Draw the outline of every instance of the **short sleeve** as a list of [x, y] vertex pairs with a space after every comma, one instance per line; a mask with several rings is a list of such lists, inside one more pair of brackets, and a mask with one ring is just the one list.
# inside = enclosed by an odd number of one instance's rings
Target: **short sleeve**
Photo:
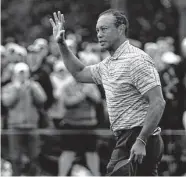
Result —
[[86, 67], [89, 67], [91, 72], [92, 78], [97, 85], [101, 85], [102, 84], [101, 69], [101, 63], [97, 63], [99, 64], [96, 64], [88, 66]]
[[161, 86], [159, 75], [153, 63], [151, 58], [147, 55], [148, 56], [143, 55], [145, 56], [141, 55], [143, 56], [137, 58], [133, 60], [130, 66], [130, 75], [132, 82], [134, 85], [139, 91], [142, 95], [144, 94], [151, 89], [156, 86]]

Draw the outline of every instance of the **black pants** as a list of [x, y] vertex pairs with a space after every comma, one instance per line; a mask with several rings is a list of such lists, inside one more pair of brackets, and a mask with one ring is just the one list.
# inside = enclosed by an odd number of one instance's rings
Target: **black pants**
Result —
[[[158, 164], [159, 164], [163, 154], [163, 149], [164, 147], [162, 139], [160, 135], [156, 135], [154, 136], [150, 136], [147, 142], [146, 149], [146, 155], [143, 159], [143, 160], [142, 164], [135, 164], [136, 171], [135, 176], [157, 176], [158, 174]], [[105, 176], [109, 176], [113, 173], [114, 167], [119, 163], [117, 162], [125, 161], [129, 158], [130, 154], [130, 151], [138, 136], [141, 130], [141, 127], [135, 127], [135, 128], [128, 130], [123, 130], [118, 133], [116, 145], [112, 153], [111, 158], [107, 166], [107, 175]], [[118, 173], [113, 176], [127, 176], [131, 175], [129, 172], [129, 166], [127, 165], [122, 167], [123, 169], [124, 170], [120, 170], [119, 175]]]
[[13, 171], [13, 176], [20, 176], [22, 172], [22, 154], [25, 153], [28, 155], [30, 161], [29, 165], [28, 174], [30, 176], [35, 176], [37, 172], [37, 159], [39, 152], [39, 138], [37, 134], [29, 134], [29, 132], [31, 132], [35, 129], [31, 129], [13, 128], [11, 126], [10, 130], [13, 132], [10, 134], [9, 135], [9, 153], [12, 165]]

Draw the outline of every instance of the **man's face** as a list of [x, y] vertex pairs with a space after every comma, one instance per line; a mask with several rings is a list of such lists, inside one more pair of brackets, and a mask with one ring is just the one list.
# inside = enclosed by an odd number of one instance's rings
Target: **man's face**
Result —
[[108, 50], [112, 49], [113, 46], [120, 38], [119, 32], [115, 25], [115, 17], [111, 14], [107, 14], [100, 16], [97, 22], [96, 28], [98, 40], [102, 48]]
[[14, 74], [17, 79], [22, 83], [23, 83], [27, 80], [29, 79], [29, 71], [26, 71], [23, 70], [19, 71], [19, 72]]
[[43, 59], [39, 54], [38, 52], [30, 52], [27, 57], [27, 63], [29, 66], [31, 71], [33, 71], [39, 68], [40, 67], [43, 60]]
[[12, 63], [23, 62], [24, 62], [24, 58], [20, 53], [13, 49], [12, 49], [8, 51], [7, 56], [8, 60], [12, 62]]

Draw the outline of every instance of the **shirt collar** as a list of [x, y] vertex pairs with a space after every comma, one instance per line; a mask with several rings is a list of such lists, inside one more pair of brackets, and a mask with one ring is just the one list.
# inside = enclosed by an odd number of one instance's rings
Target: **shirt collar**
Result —
[[117, 59], [125, 50], [126, 52], [126, 48], [127, 49], [129, 45], [129, 41], [127, 40], [121, 44], [115, 52], [111, 58], [113, 59]]

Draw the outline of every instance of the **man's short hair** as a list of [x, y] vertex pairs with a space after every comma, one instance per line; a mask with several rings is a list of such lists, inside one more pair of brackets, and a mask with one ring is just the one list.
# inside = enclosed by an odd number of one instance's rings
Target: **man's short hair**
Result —
[[126, 26], [125, 33], [126, 37], [128, 33], [129, 24], [128, 20], [126, 16], [123, 12], [116, 9], [110, 9], [108, 10], [107, 10], [103, 12], [99, 15], [99, 17], [106, 14], [111, 14], [116, 18], [115, 25], [117, 27], [118, 27], [123, 24]]

